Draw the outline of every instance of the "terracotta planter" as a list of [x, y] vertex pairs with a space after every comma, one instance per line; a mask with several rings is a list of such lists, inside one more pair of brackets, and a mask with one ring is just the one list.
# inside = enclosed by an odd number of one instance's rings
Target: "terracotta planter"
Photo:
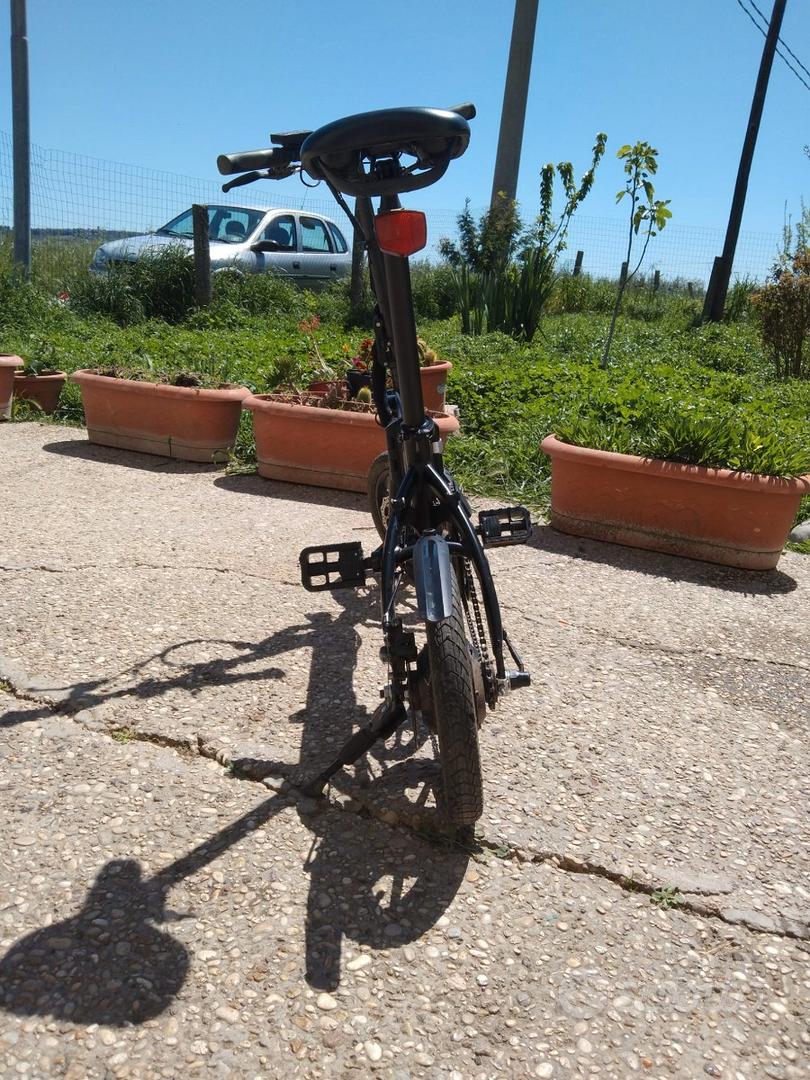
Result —
[[448, 361], [420, 368], [420, 372], [425, 408], [432, 411], [440, 412], [444, 410], [446, 401], [446, 384], [449, 373], [453, 365]]
[[61, 392], [67, 376], [65, 372], [56, 371], [35, 375], [26, 375], [18, 373], [14, 375], [14, 393], [17, 398], [28, 400], [33, 402], [41, 408], [44, 413], [51, 414], [56, 410]]
[[[368, 472], [374, 458], [386, 449], [385, 434], [374, 413], [315, 407], [271, 400], [274, 395], [252, 395], [244, 401], [244, 408], [253, 413], [259, 474], [271, 479], [365, 493]], [[459, 428], [458, 421], [453, 417], [437, 414], [436, 419], [444, 440]]]
[[[452, 368], [452, 362], [442, 362], [437, 364], [420, 368], [420, 374], [424, 403], [426, 409], [433, 412], [441, 412], [445, 410], [446, 388], [446, 383], [449, 372]], [[336, 384], [340, 384], [343, 380], [334, 380], [332, 381], [315, 381], [310, 384], [308, 389], [314, 393], [326, 393]]]
[[8, 354], [0, 354], [0, 420], [10, 419], [11, 413], [11, 407], [14, 389], [14, 372], [16, 368], [23, 366], [24, 362], [19, 356]]
[[554, 436], [547, 436], [541, 447], [552, 460], [551, 525], [563, 532], [752, 570], [770, 569], [776, 567], [802, 495], [810, 493], [810, 477], [786, 479], [695, 466], [600, 451], [559, 442]]
[[225, 461], [235, 442], [243, 399], [249, 395], [247, 388], [209, 389], [173, 386], [106, 377], [87, 370], [78, 370], [69, 377], [81, 387], [89, 440], [96, 443], [189, 461], [212, 463]]

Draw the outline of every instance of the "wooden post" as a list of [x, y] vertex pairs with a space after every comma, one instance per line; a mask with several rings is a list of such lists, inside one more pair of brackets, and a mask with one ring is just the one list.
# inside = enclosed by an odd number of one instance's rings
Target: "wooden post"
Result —
[[628, 263], [626, 261], [622, 263], [619, 284], [622, 288], [626, 282], [628, 275]]
[[690, 280], [687, 284], [687, 288], [690, 299], [694, 299], [694, 291], [693, 284]]
[[656, 294], [660, 286], [660, 270], [656, 269], [654, 273], [653, 288], [653, 293]]
[[31, 202], [30, 179], [30, 134], [28, 44], [25, 0], [11, 0], [11, 56], [12, 90], [13, 176], [13, 258], [15, 266], [21, 269], [25, 279], [30, 278], [31, 262]]
[[198, 307], [205, 307], [210, 304], [212, 296], [208, 210], [206, 205], [194, 204], [192, 207], [193, 221], [194, 265], [195, 277], [195, 299]]
[[363, 261], [364, 251], [363, 240], [358, 230], [354, 228], [353, 233], [350, 290], [350, 304], [352, 311], [356, 311], [362, 306], [364, 289], [363, 272]]
[[715, 263], [712, 280], [704, 303], [703, 320], [721, 322], [743, 213], [749, 177], [767, 89], [786, 4], [786, 0], [774, 0], [773, 7], [763, 51], [738, 170], [722, 256]]
[[504, 192], [506, 196], [505, 205], [509, 205], [516, 195], [528, 92], [539, 0], [515, 0], [515, 6], [497, 151], [490, 204], [491, 210], [497, 210], [500, 204], [499, 193]]
[[573, 270], [573, 276], [579, 276], [581, 273], [584, 253], [581, 249], [576, 252], [575, 262]]

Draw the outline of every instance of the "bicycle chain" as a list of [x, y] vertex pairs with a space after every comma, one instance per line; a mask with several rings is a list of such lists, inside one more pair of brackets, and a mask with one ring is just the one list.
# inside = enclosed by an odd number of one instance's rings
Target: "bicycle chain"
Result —
[[487, 697], [494, 698], [495, 677], [493, 671], [492, 659], [489, 653], [487, 639], [473, 572], [469, 558], [464, 559], [464, 568], [466, 591], [467, 596], [471, 602], [475, 622], [475, 626], [470, 614], [469, 605], [465, 604], [465, 611], [473, 646], [478, 652], [483, 671]]

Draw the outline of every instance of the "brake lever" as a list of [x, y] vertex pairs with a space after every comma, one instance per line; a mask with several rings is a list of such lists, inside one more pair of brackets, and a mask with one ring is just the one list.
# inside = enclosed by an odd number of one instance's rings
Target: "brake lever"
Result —
[[222, 185], [222, 191], [227, 192], [234, 188], [252, 183], [261, 179], [273, 179], [278, 180], [286, 178], [295, 174], [299, 170], [299, 165], [289, 165], [287, 166], [280, 166], [262, 171], [253, 171], [242, 175]]
[[222, 191], [227, 192], [236, 187], [246, 185], [262, 178], [262, 173], [258, 171], [254, 171], [242, 175], [222, 185]]

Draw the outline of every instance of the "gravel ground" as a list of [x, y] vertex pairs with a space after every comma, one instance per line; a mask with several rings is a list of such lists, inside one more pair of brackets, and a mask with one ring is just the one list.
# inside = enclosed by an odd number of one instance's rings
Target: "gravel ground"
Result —
[[787, 553], [775, 573], [747, 573], [558, 535], [541, 525], [530, 546], [492, 553], [506, 623], [534, 675], [534, 685], [500, 706], [482, 731], [486, 809], [472, 853], [442, 840], [435, 800], [437, 770], [426, 734], [408, 732], [339, 780], [326, 807], [316, 807], [283, 787], [325, 760], [376, 704], [381, 677], [376, 591], [309, 595], [298, 584], [297, 551], [308, 543], [375, 538], [362, 500], [91, 446], [81, 431], [34, 424], [1, 427], [0, 794], [10, 841], [0, 862], [0, 1075], [89, 1077], [379, 1075], [440, 1078], [515, 1076], [808, 1077], [808, 709], [807, 558]]

